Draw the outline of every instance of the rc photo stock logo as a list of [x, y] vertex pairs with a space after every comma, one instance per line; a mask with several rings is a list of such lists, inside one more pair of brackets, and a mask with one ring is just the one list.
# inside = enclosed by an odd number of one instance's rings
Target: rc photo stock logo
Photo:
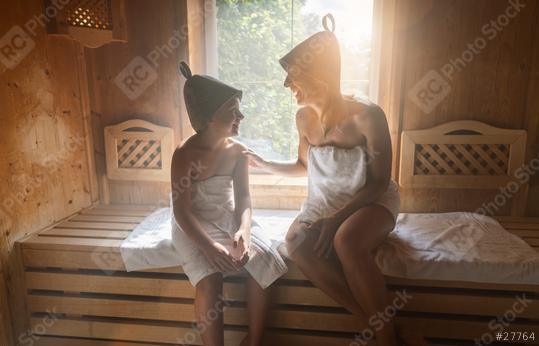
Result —
[[145, 57], [139, 56], [133, 58], [123, 70], [114, 78], [114, 82], [130, 100], [134, 100], [143, 94], [158, 78], [157, 69], [161, 58], [166, 58], [174, 55], [175, 50], [179, 47], [181, 42], [187, 37], [187, 28], [183, 26], [181, 30], [174, 30], [172, 34], [168, 39], [164, 45], [154, 47]]
[[427, 114], [431, 113], [436, 107], [440, 103], [448, 96], [451, 90], [451, 86], [443, 76], [438, 72], [434, 70], [430, 70], [410, 91], [409, 96], [422, 111]]
[[35, 47], [35, 42], [23, 29], [23, 28], [17, 25], [11, 28], [0, 40], [0, 62], [9, 69], [15, 68]]
[[34, 38], [38, 33], [39, 28], [45, 27], [50, 20], [57, 16], [58, 12], [68, 4], [71, 0], [50, 0], [51, 4], [44, 9], [42, 13], [35, 15], [22, 26], [18, 25], [14, 26], [0, 38], [0, 61], [7, 69], [14, 69], [36, 46]]
[[157, 80], [158, 76], [157, 71], [144, 58], [137, 56], [118, 74], [114, 80], [115, 83], [129, 99], [134, 100], [138, 98], [145, 90]]
[[488, 43], [496, 38], [511, 22], [522, 10], [526, 6], [519, 0], [511, 0], [507, 2], [506, 9], [495, 18], [484, 24], [481, 28], [481, 34], [477, 36], [474, 40], [467, 43], [465, 48], [458, 57], [450, 60], [438, 70], [430, 70], [411, 88], [408, 94], [410, 98], [424, 113], [429, 114], [450, 94], [451, 90], [450, 82], [454, 79], [456, 73], [460, 73], [487, 47]]

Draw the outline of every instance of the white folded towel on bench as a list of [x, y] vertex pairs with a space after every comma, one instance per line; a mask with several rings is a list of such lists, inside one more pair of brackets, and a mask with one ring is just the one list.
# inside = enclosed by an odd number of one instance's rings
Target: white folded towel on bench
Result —
[[452, 213], [428, 214], [400, 214], [398, 218], [396, 228], [379, 248], [376, 254], [376, 262], [385, 275], [414, 279], [468, 281], [486, 283], [529, 284], [539, 284], [539, 254], [522, 239], [506, 230], [493, 218], [468, 212], [456, 212]]
[[[121, 244], [120, 249], [122, 258], [127, 271], [133, 271], [180, 266], [185, 260], [180, 254], [172, 242], [173, 217], [171, 208], [162, 208], [153, 212], [140, 223]], [[264, 288], [288, 271], [286, 265], [278, 251], [279, 246], [283, 243], [277, 239], [283, 239], [287, 228], [283, 226], [272, 232], [268, 232], [257, 224], [256, 220], [253, 220], [251, 239], [253, 247], [267, 254], [254, 256], [245, 267], [259, 283]], [[257, 268], [265, 268], [265, 270], [257, 270]]]
[[[413, 279], [467, 281], [484, 283], [517, 284], [539, 284], [539, 253], [517, 236], [507, 232], [495, 219], [472, 213], [457, 212], [453, 213], [408, 214], [400, 213], [396, 228], [376, 252], [376, 262], [384, 274], [390, 276]], [[165, 208], [155, 212], [153, 218], [144, 220], [123, 243], [121, 249], [127, 271], [180, 265], [180, 259], [172, 244], [170, 237], [170, 208]], [[283, 250], [283, 239], [289, 226], [297, 214], [298, 211], [255, 210], [255, 216], [266, 232], [266, 244], [271, 244], [272, 249]], [[281, 250], [282, 256], [287, 254]]]

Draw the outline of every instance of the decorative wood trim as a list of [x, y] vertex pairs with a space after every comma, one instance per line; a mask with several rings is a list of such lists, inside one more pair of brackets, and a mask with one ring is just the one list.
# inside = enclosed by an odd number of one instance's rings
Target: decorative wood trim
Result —
[[[499, 189], [511, 181], [517, 169], [523, 166], [525, 158], [526, 140], [527, 135], [525, 130], [516, 130], [496, 128], [480, 122], [467, 120], [447, 123], [429, 129], [405, 131], [402, 134], [399, 184], [404, 187], [419, 188], [458, 188]], [[527, 185], [520, 188], [515, 198], [516, 202], [513, 207], [513, 214], [523, 212], [522, 204], [526, 202]], [[421, 157], [423, 148], [426, 153], [425, 157]]]
[[[107, 175], [107, 179], [119, 180], [170, 181], [171, 161], [174, 148], [174, 136], [172, 128], [158, 126], [146, 121], [139, 119], [132, 119], [113, 126], [107, 126], [105, 129], [105, 144]], [[137, 131], [128, 131], [131, 129], [142, 129]]]
[[374, 0], [373, 11], [373, 22], [372, 61], [370, 76], [371, 78], [369, 96], [375, 102], [384, 110], [388, 123], [392, 145], [392, 175], [394, 179], [398, 176], [399, 146], [402, 124], [403, 105], [405, 96], [403, 88], [405, 76], [407, 41], [408, 34], [406, 29], [408, 20], [410, 5], [409, 0]]
[[[90, 48], [97, 48], [105, 44], [116, 41], [127, 42], [126, 0], [113, 0], [73, 1], [61, 7], [57, 5], [51, 0], [45, 0], [45, 9], [51, 7], [57, 9], [57, 15], [51, 19], [47, 26], [47, 31], [49, 35], [68, 36], [77, 41]], [[95, 27], [83, 26], [73, 22], [72, 18], [68, 15], [79, 6], [78, 10], [92, 10], [94, 7], [101, 11], [103, 6], [107, 8], [103, 9], [108, 12], [107, 19], [110, 23], [102, 23], [103, 27], [97, 27], [99, 20], [107, 21], [102, 18], [97, 18], [95, 13], [92, 19], [96, 21]], [[92, 16], [89, 14], [81, 15], [81, 20]]]
[[[101, 345], [101, 340], [106, 339], [115, 345], [131, 342], [164, 343], [177, 343], [189, 330], [181, 328], [194, 319], [193, 303], [194, 290], [180, 267], [160, 268], [126, 274], [119, 248], [121, 241], [136, 222], [152, 212], [152, 206], [110, 205], [87, 209], [71, 219], [22, 241], [25, 277], [26, 302], [32, 315], [29, 319], [34, 327], [39, 324], [48, 308], [55, 307], [57, 312], [66, 314], [40, 336], [40, 340], [51, 339], [46, 345], [56, 345], [54, 338], [60, 336], [72, 337], [66, 345], [78, 344]], [[389, 300], [394, 300], [403, 290], [414, 297], [397, 313], [396, 324], [409, 330], [421, 331], [426, 338], [470, 340], [488, 331], [488, 321], [502, 313], [514, 300], [515, 295], [526, 295], [531, 302], [527, 309], [519, 313], [512, 325], [512, 329], [539, 332], [537, 298], [539, 285], [483, 283], [439, 280], [421, 280], [387, 277]], [[297, 345], [349, 345], [357, 330], [362, 329], [363, 325], [334, 301], [308, 282], [297, 266], [290, 262], [288, 272], [273, 284], [273, 299], [275, 303], [268, 315], [268, 339], [270, 344]], [[497, 218], [507, 230], [521, 237], [532, 246], [539, 240], [539, 219], [510, 217]], [[230, 304], [224, 309], [225, 329], [246, 330], [246, 311], [241, 304]], [[224, 282], [224, 295], [227, 302], [245, 302], [246, 292], [243, 283], [245, 276], [239, 275]], [[285, 331], [278, 342], [271, 341], [272, 333]], [[200, 344], [195, 340], [188, 344]]]
[[85, 52], [83, 46], [79, 43], [75, 43], [77, 52], [77, 64], [79, 75], [79, 92], [83, 129], [85, 144], [86, 157], [88, 172], [87, 171], [91, 201], [96, 202], [99, 198], [99, 194], [97, 181], [93, 138], [91, 120], [90, 100]]

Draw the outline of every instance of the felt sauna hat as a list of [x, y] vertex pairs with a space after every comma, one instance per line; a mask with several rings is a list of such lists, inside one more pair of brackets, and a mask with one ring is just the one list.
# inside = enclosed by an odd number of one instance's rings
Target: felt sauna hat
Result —
[[228, 85], [210, 76], [204, 75], [193, 75], [189, 67], [185, 62], [180, 62], [180, 70], [183, 76], [187, 79], [184, 86], [184, 98], [190, 122], [195, 131], [199, 132], [205, 128], [216, 112], [221, 106], [232, 98], [237, 96], [241, 101], [242, 95], [242, 91]]
[[[334, 33], [335, 27], [335, 22], [334, 18], [331, 14], [327, 14], [322, 18], [322, 23], [324, 30], [313, 35], [297, 45], [283, 57], [279, 61], [281, 65], [292, 77], [296, 74], [302, 73], [322, 82], [326, 83], [334, 90], [340, 90], [341, 60], [339, 43]], [[331, 23], [331, 31], [328, 25], [328, 19]]]

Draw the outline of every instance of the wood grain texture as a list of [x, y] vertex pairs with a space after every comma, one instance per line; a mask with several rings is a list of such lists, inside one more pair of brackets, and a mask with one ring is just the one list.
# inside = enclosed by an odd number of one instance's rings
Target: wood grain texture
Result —
[[[2, 152], [0, 156], [0, 194], [2, 198], [0, 209], [0, 262], [2, 275], [0, 279], [6, 288], [11, 313], [6, 313], [5, 297], [0, 296], [2, 307], [2, 325], [14, 325], [14, 339], [27, 329], [25, 314], [23, 274], [20, 265], [21, 260], [14, 245], [17, 240], [58, 221], [90, 205], [96, 196], [93, 186], [95, 172], [91, 165], [92, 149], [88, 150], [89, 116], [84, 102], [85, 98], [83, 67], [78, 44], [68, 39], [47, 37], [45, 28], [34, 20], [35, 28], [27, 43], [35, 45], [18, 64], [9, 69], [0, 63], [0, 101], [2, 108], [0, 115], [0, 145]], [[0, 6], [0, 31], [3, 35], [17, 26], [22, 28], [43, 12], [43, 1], [32, 0], [21, 2], [3, 2]]]
[[[142, 119], [157, 125], [172, 128], [174, 132], [174, 146], [178, 145], [189, 131], [185, 128], [188, 124], [183, 102], [183, 81], [178, 72], [178, 62], [184, 60], [188, 62], [186, 28], [187, 17], [186, 1], [167, 0], [153, 3], [142, 0], [134, 0], [127, 3], [126, 16], [128, 37], [135, 38], [125, 43], [114, 43], [93, 50], [87, 49], [92, 117], [97, 124], [94, 128], [94, 137], [97, 173], [98, 178], [105, 174], [105, 157], [103, 133], [106, 126], [115, 125], [134, 118]], [[170, 189], [170, 183], [156, 182], [109, 181], [110, 203], [147, 204], [168, 203], [168, 193]], [[115, 79], [135, 58], [146, 62], [157, 78], [142, 91], [139, 96], [132, 99], [115, 83]], [[103, 190], [102, 181], [98, 179]]]
[[[391, 112], [391, 116], [399, 116], [398, 120], [391, 120], [392, 131], [425, 129], [455, 120], [477, 120], [497, 127], [509, 129], [522, 129], [528, 131], [526, 162], [538, 156], [539, 107], [537, 100], [539, 57], [538, 51], [539, 35], [537, 28], [539, 9], [536, 1], [521, 1], [525, 6], [503, 29], [494, 33], [482, 28], [504, 12], [510, 4], [505, 0], [444, 1], [416, 0], [408, 4], [410, 11], [398, 15], [404, 18], [412, 13], [418, 17], [408, 22], [401, 36], [406, 40], [404, 56], [403, 80], [398, 98], [391, 98], [384, 104], [400, 105]], [[422, 212], [473, 211], [492, 202], [498, 193], [497, 189], [483, 190], [479, 189], [401, 188], [402, 212]], [[448, 83], [451, 90], [431, 112], [426, 113], [415, 103], [410, 93], [426, 74], [433, 71], [440, 74]], [[539, 195], [537, 187], [539, 180], [536, 173], [532, 178], [527, 202], [516, 201], [520, 204], [518, 214], [538, 215]], [[476, 49], [471, 60], [462, 64], [458, 60], [468, 56], [469, 44], [482, 38], [487, 42], [483, 49]], [[495, 215], [509, 215], [512, 211], [509, 203], [492, 208]], [[454, 71], [448, 78], [442, 72], [452, 62]], [[398, 156], [400, 149], [394, 149], [394, 155]], [[393, 53], [400, 57], [403, 51]], [[400, 73], [398, 69], [393, 73]]]
[[[190, 344], [199, 344], [198, 335], [190, 330], [194, 317], [193, 299], [195, 291], [180, 267], [156, 269], [126, 273], [119, 251], [119, 246], [132, 224], [123, 222], [125, 218], [142, 217], [150, 213], [153, 208], [145, 206], [110, 205], [95, 207], [79, 215], [92, 217], [83, 221], [73, 221], [77, 216], [28, 238], [21, 244], [25, 268], [26, 296], [32, 326], [38, 326], [47, 316], [47, 310], [66, 314], [44, 330], [42, 339], [50, 341], [57, 336], [76, 338], [105, 339], [114, 342], [178, 343], [182, 338], [192, 337]], [[469, 340], [488, 331], [488, 322], [515, 304], [517, 295], [526, 295], [528, 304], [511, 324], [511, 330], [525, 330], [539, 332], [539, 306], [537, 302], [538, 286], [406, 279], [387, 277], [389, 301], [401, 298], [404, 291], [410, 298], [397, 313], [396, 325], [423, 332], [425, 335], [448, 345], [463, 340]], [[289, 263], [289, 271], [272, 286], [273, 304], [268, 317], [268, 340], [288, 345], [344, 345], [353, 341], [355, 332], [363, 328], [363, 324], [317, 288], [313, 286], [293, 263]], [[224, 316], [228, 344], [233, 344], [242, 334], [247, 324], [245, 276], [237, 275], [225, 279], [224, 290], [225, 301]], [[533, 245], [539, 238], [539, 218], [512, 217], [498, 218], [504, 227]]]

